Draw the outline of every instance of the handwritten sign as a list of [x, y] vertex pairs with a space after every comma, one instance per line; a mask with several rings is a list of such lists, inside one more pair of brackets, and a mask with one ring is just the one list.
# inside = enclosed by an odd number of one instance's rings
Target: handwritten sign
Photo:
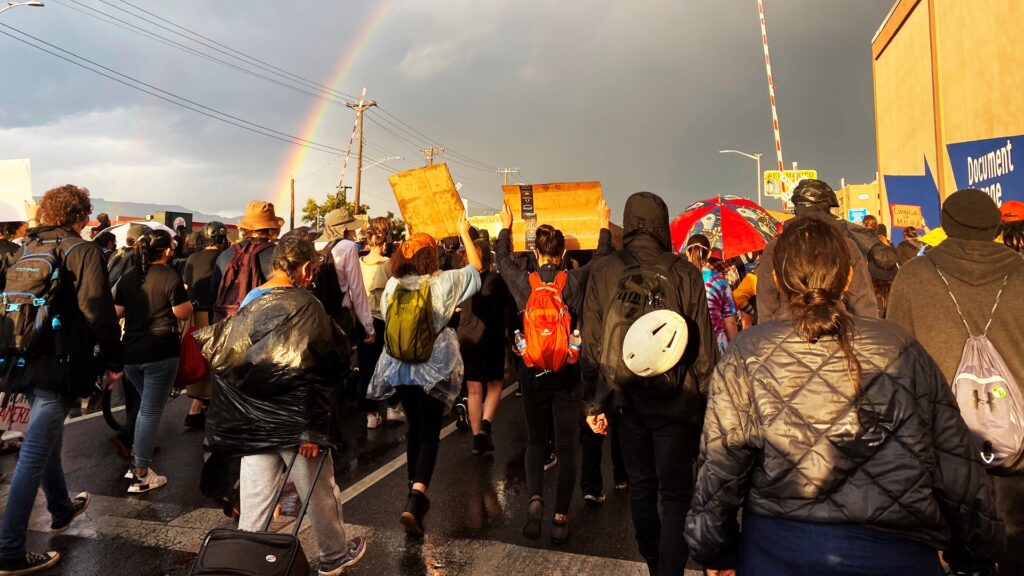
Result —
[[26, 395], [22, 394], [15, 394], [8, 403], [6, 394], [0, 392], [0, 427], [4, 430], [16, 431], [24, 433], [27, 429], [29, 420], [30, 408], [31, 406]]
[[916, 205], [891, 204], [892, 222], [893, 228], [901, 229], [910, 226], [917, 228], [922, 228], [925, 224], [921, 207]]
[[457, 226], [459, 219], [465, 214], [465, 208], [456, 188], [446, 164], [442, 163], [393, 174], [388, 178], [404, 221], [412, 226], [414, 232], [424, 232], [438, 239], [459, 235]]
[[512, 238], [515, 252], [532, 249], [532, 240], [537, 226], [547, 224], [561, 230], [565, 236], [567, 250], [591, 250], [597, 248], [601, 226], [597, 208], [603, 198], [600, 182], [574, 182], [525, 185], [503, 185], [504, 197], [513, 214]]

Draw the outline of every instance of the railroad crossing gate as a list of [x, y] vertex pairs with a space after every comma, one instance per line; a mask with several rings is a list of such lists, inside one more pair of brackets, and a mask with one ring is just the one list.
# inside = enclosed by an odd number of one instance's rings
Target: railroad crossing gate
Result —
[[782, 171], [776, 170], [768, 170], [764, 172], [763, 188], [765, 197], [779, 198], [788, 203], [791, 198], [793, 190], [800, 181], [807, 179], [817, 179], [817, 170], [799, 170], [795, 171], [791, 170]]

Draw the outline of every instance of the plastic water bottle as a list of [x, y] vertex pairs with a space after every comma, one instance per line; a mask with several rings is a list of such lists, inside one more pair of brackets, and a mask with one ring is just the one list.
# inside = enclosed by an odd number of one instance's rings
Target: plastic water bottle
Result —
[[581, 349], [582, 339], [578, 329], [574, 330], [569, 339], [569, 347], [571, 351], [575, 354], [579, 353]]
[[514, 339], [515, 351], [517, 355], [522, 356], [524, 355], [527, 347], [526, 337], [522, 334], [520, 330], [516, 330], [514, 334]]

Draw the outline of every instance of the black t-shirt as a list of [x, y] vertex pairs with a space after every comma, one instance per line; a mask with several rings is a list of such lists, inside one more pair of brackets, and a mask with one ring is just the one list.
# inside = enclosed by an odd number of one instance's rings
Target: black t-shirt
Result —
[[154, 264], [149, 270], [143, 283], [136, 269], [128, 271], [117, 286], [114, 304], [125, 307], [125, 330], [123, 338], [126, 364], [148, 363], [176, 357], [180, 354], [178, 323], [171, 308], [189, 301], [181, 278], [173, 269], [161, 264]]
[[212, 284], [213, 271], [218, 257], [222, 251], [207, 249], [196, 252], [187, 258], [184, 269], [183, 280], [186, 285], [189, 297], [196, 303], [197, 309], [205, 311], [212, 311], [214, 304], [214, 298]]

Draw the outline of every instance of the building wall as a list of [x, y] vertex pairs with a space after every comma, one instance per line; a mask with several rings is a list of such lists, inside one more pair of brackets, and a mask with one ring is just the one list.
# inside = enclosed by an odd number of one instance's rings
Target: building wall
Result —
[[[988, 190], [995, 200], [1024, 199], [1024, 78], [1024, 44], [1018, 37], [1024, 26], [1024, 3], [1020, 0], [898, 0], [872, 43], [878, 164], [883, 204], [920, 205], [929, 226], [938, 226], [939, 202], [959, 188], [973, 186]], [[891, 223], [888, 213], [882, 220]]]

